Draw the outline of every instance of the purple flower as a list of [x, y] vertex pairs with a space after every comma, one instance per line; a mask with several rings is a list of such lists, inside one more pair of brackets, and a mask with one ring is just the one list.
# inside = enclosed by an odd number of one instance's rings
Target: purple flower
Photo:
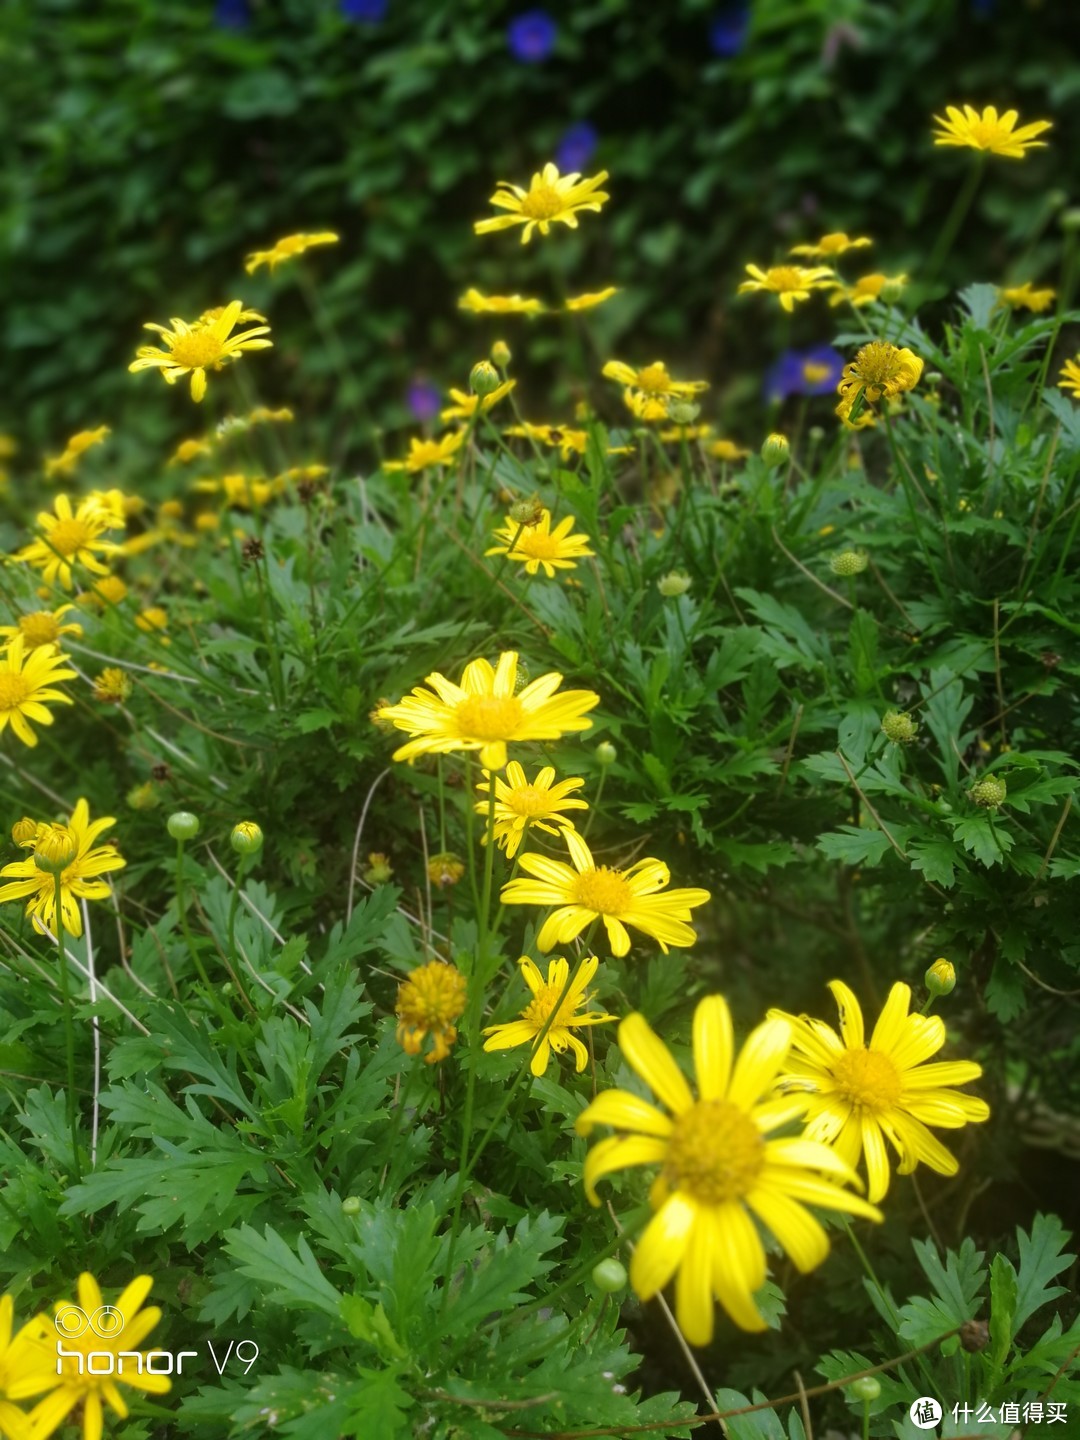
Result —
[[539, 63], [546, 59], [554, 47], [557, 36], [557, 27], [550, 15], [542, 10], [531, 10], [516, 16], [510, 23], [507, 31], [508, 47], [514, 58], [523, 63]]
[[389, 0], [340, 0], [340, 9], [343, 16], [349, 20], [368, 23], [377, 23], [383, 20], [388, 8]]
[[246, 29], [250, 23], [251, 18], [249, 9], [248, 0], [217, 0], [214, 11], [214, 21], [220, 28], [239, 30]]
[[561, 173], [583, 172], [594, 154], [599, 138], [598, 133], [592, 125], [587, 122], [579, 122], [570, 126], [563, 135], [555, 150], [555, 162]]
[[442, 403], [442, 391], [432, 382], [419, 377], [409, 385], [406, 395], [406, 402], [414, 417], [421, 423], [430, 422], [438, 416]]
[[816, 345], [803, 350], [786, 350], [767, 372], [764, 387], [765, 398], [772, 403], [780, 402], [792, 395], [814, 396], [827, 394], [836, 389], [845, 363], [844, 357], [830, 345]]
[[710, 44], [714, 54], [722, 58], [732, 58], [738, 55], [746, 42], [750, 23], [750, 7], [746, 4], [734, 4], [726, 7], [715, 16], [710, 26]]

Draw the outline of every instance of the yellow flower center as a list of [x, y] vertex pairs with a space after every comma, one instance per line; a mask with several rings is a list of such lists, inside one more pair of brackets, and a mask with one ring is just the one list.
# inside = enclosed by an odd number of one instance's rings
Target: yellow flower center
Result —
[[665, 365], [661, 362], [656, 362], [639, 370], [636, 382], [638, 388], [648, 393], [657, 394], [664, 392], [669, 388], [671, 382]]
[[222, 344], [211, 329], [198, 329], [180, 336], [171, 343], [170, 358], [172, 364], [190, 369], [204, 368], [218, 362], [223, 356]]
[[764, 1164], [765, 1144], [754, 1122], [744, 1110], [727, 1100], [700, 1101], [675, 1121], [664, 1167], [664, 1176], [671, 1188], [683, 1189], [703, 1204], [718, 1205], [742, 1198], [752, 1189]]
[[891, 1060], [881, 1052], [862, 1048], [845, 1050], [833, 1063], [833, 1079], [841, 1096], [853, 1105], [877, 1112], [887, 1111], [895, 1105], [900, 1097], [902, 1088], [899, 1075]]
[[521, 554], [535, 559], [559, 559], [562, 542], [548, 533], [526, 528], [518, 539], [510, 554], [515, 555]]
[[565, 209], [565, 199], [553, 185], [542, 182], [533, 187], [521, 202], [521, 213], [533, 220], [543, 220], [552, 218]]
[[457, 704], [455, 715], [458, 730], [463, 737], [486, 742], [513, 739], [521, 719], [521, 703], [514, 696], [470, 695]]
[[408, 1025], [429, 1030], [450, 1028], [463, 1012], [466, 992], [466, 979], [454, 966], [435, 961], [415, 969], [399, 990], [396, 1010], [398, 1018]]
[[25, 640], [27, 649], [31, 649], [54, 642], [59, 638], [60, 628], [58, 620], [49, 611], [40, 611], [21, 616], [19, 620], [19, 628]]
[[546, 815], [551, 807], [550, 793], [546, 790], [541, 790], [531, 784], [527, 784], [511, 791], [507, 802], [510, 808], [519, 815], [530, 817]]
[[830, 367], [824, 364], [812, 362], [805, 362], [803, 368], [803, 379], [810, 384], [818, 384], [828, 379], [830, 372]]
[[631, 907], [633, 899], [631, 890], [619, 871], [606, 866], [600, 866], [579, 874], [573, 886], [573, 899], [575, 903], [598, 914], [621, 915]]
[[0, 712], [15, 710], [25, 701], [30, 693], [30, 683], [21, 673], [13, 672], [2, 672], [0, 676]]
[[805, 283], [801, 272], [797, 267], [787, 266], [771, 268], [767, 273], [767, 282], [770, 288], [776, 291], [795, 291], [805, 288]]
[[88, 546], [94, 537], [91, 529], [85, 521], [76, 517], [57, 520], [50, 528], [46, 537], [48, 547], [62, 556], [69, 557]]
[[[554, 1009], [563, 987], [544, 984], [522, 1013], [522, 1020], [541, 1030]], [[573, 1024], [576, 1007], [576, 1003], [569, 994], [557, 1012], [550, 1029], [567, 1028]]]
[[904, 369], [899, 350], [889, 342], [873, 341], [859, 349], [852, 368], [857, 378], [866, 384], [884, 390], [900, 377]]

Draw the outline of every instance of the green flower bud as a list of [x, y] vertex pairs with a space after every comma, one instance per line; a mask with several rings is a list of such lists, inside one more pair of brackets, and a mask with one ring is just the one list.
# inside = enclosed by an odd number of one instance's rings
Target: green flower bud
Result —
[[778, 433], [771, 433], [763, 443], [760, 453], [765, 464], [770, 467], [775, 467], [787, 462], [790, 454], [790, 445], [786, 436]]
[[152, 781], [148, 781], [131, 788], [126, 794], [126, 802], [130, 808], [137, 810], [147, 810], [156, 808], [161, 802], [157, 789]]
[[948, 995], [956, 986], [956, 974], [954, 966], [946, 958], [938, 958], [926, 971], [924, 977], [925, 985], [932, 996], [937, 997]]
[[230, 843], [233, 851], [242, 856], [251, 856], [257, 854], [263, 844], [264, 838], [262, 830], [255, 822], [243, 821], [234, 826], [230, 836]]
[[879, 1380], [873, 1376], [864, 1376], [852, 1382], [849, 1388], [855, 1398], [865, 1403], [873, 1402], [880, 1397], [882, 1390]]
[[368, 866], [364, 873], [363, 877], [366, 882], [373, 886], [388, 883], [393, 873], [392, 867], [386, 855], [381, 852], [371, 852], [368, 856]]
[[918, 725], [908, 712], [898, 711], [888, 711], [883, 717], [881, 728], [889, 740], [898, 744], [906, 744], [912, 742], [916, 737], [918, 730]]
[[675, 425], [693, 425], [700, 413], [700, 405], [685, 399], [674, 398], [668, 401], [667, 408], [668, 417]]
[[509, 517], [512, 523], [530, 527], [539, 524], [543, 517], [543, 513], [545, 508], [539, 496], [535, 494], [530, 497], [512, 502], [509, 511]]
[[37, 868], [52, 875], [61, 875], [76, 857], [78, 850], [76, 837], [66, 825], [48, 824], [40, 827], [35, 840], [34, 859]]
[[592, 1279], [597, 1288], [605, 1294], [613, 1294], [625, 1289], [628, 1282], [628, 1274], [624, 1265], [612, 1256], [597, 1263], [592, 1272]]
[[832, 573], [840, 577], [850, 577], [860, 574], [868, 567], [868, 556], [864, 551], [846, 550], [832, 556], [829, 561], [829, 566]]
[[499, 340], [492, 345], [490, 356], [491, 360], [498, 369], [505, 371], [510, 365], [512, 358], [512, 353], [505, 341]]
[[341, 1203], [342, 1213], [346, 1215], [355, 1215], [360, 1213], [362, 1207], [362, 1203], [359, 1197], [351, 1195], [344, 1198]]
[[991, 809], [997, 809], [1004, 801], [1007, 794], [1007, 786], [1004, 779], [996, 775], [988, 775], [974, 785], [968, 792], [970, 798], [980, 807]]
[[685, 594], [691, 587], [692, 582], [689, 576], [679, 572], [671, 572], [657, 581], [657, 587], [662, 595], [668, 598], [678, 597]]
[[473, 366], [469, 378], [470, 389], [475, 394], [482, 397], [489, 395], [498, 388], [502, 382], [494, 365], [488, 360], [482, 360]]
[[200, 831], [200, 822], [197, 816], [188, 811], [178, 811], [170, 815], [167, 822], [167, 830], [172, 838], [182, 841], [194, 839]]
[[614, 764], [617, 758], [617, 751], [615, 746], [611, 742], [605, 741], [598, 743], [595, 749], [595, 753], [597, 761], [601, 766], [607, 767]]

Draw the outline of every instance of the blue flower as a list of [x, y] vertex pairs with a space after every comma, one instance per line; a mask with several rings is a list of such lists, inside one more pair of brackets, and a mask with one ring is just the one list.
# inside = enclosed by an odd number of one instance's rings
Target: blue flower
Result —
[[414, 417], [421, 423], [430, 422], [438, 416], [442, 403], [442, 392], [433, 382], [423, 379], [416, 379], [409, 385], [406, 395], [406, 402]]
[[217, 0], [214, 11], [214, 21], [221, 28], [238, 30], [247, 28], [251, 19], [248, 0]]
[[786, 350], [768, 371], [765, 378], [764, 391], [766, 400], [773, 403], [782, 401], [792, 395], [814, 396], [832, 393], [839, 382], [845, 363], [844, 357], [830, 345], [816, 345], [803, 350]]
[[340, 9], [343, 16], [348, 20], [370, 23], [378, 23], [384, 19], [388, 8], [389, 0], [340, 0]]
[[710, 27], [710, 43], [714, 54], [723, 58], [732, 58], [738, 55], [746, 43], [750, 22], [750, 7], [746, 4], [734, 4], [726, 7], [715, 16]]
[[570, 126], [565, 132], [559, 142], [555, 152], [555, 163], [562, 174], [583, 172], [594, 154], [599, 139], [598, 132], [589, 122], [579, 122]]
[[538, 63], [546, 59], [554, 47], [557, 36], [557, 27], [550, 15], [542, 10], [532, 10], [519, 15], [510, 22], [507, 32], [508, 46], [514, 58], [524, 63]]

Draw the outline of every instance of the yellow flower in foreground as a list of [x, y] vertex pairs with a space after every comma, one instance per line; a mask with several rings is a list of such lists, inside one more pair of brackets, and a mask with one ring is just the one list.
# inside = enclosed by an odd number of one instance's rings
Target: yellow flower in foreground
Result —
[[[584, 1044], [571, 1032], [576, 1028], [611, 1022], [618, 1018], [605, 1012], [581, 1011], [581, 1006], [587, 1003], [586, 989], [596, 974], [599, 962], [596, 957], [584, 958], [567, 990], [570, 972], [567, 960], [561, 957], [549, 961], [547, 981], [531, 958], [524, 956], [519, 961], [522, 976], [533, 997], [517, 1020], [486, 1027], [483, 1032], [488, 1038], [484, 1045], [485, 1051], [501, 1050], [527, 1044], [534, 1046], [529, 1068], [534, 1076], [541, 1076], [547, 1071], [551, 1049], [560, 1055], [568, 1049], [574, 1053], [576, 1071], [583, 1071], [588, 1061], [588, 1052]], [[542, 1041], [536, 1041], [554, 1011], [555, 1015]], [[566, 994], [559, 1004], [565, 988]]]
[[599, 211], [610, 196], [598, 188], [608, 179], [606, 170], [589, 179], [582, 181], [577, 171], [562, 177], [554, 164], [548, 162], [541, 172], [534, 174], [528, 190], [501, 180], [489, 203], [509, 213], [474, 223], [474, 233], [483, 234], [523, 224], [522, 244], [530, 240], [533, 229], [538, 227], [542, 235], [548, 235], [552, 221], [563, 223], [572, 228], [577, 228], [579, 211]]
[[1068, 391], [1072, 391], [1074, 398], [1080, 400], [1080, 353], [1077, 356], [1065, 362], [1059, 374], [1058, 387]]
[[[541, 768], [533, 781], [529, 782], [521, 765], [515, 761], [508, 761], [505, 780], [495, 775], [494, 834], [496, 841], [510, 859], [514, 859], [529, 826], [556, 836], [575, 825], [562, 811], [589, 809], [587, 802], [579, 798], [572, 798], [572, 792], [583, 787], [584, 779], [576, 777], [554, 783], [556, 772], [551, 766]], [[489, 812], [489, 799], [475, 803], [476, 812], [486, 817]], [[490, 784], [482, 782], [475, 787], [479, 793], [490, 796]]]
[[78, 432], [69, 439], [63, 453], [57, 457], [47, 457], [45, 463], [45, 473], [47, 479], [59, 474], [70, 474], [74, 469], [81, 455], [87, 450], [103, 441], [110, 432], [110, 427], [103, 425], [93, 430], [86, 430]]
[[49, 726], [54, 720], [46, 702], [72, 704], [70, 697], [51, 687], [62, 681], [77, 678], [75, 670], [64, 668], [67, 657], [58, 654], [54, 646], [40, 646], [24, 656], [24, 638], [20, 633], [11, 639], [4, 655], [0, 657], [0, 736], [9, 723], [16, 736], [28, 747], [37, 746], [38, 739], [28, 722]]
[[440, 440], [423, 440], [413, 436], [410, 442], [410, 449], [405, 461], [382, 461], [382, 469], [389, 471], [405, 471], [416, 473], [434, 465], [445, 466], [451, 464], [464, 442], [465, 430], [458, 430], [445, 436]]
[[[97, 877], [125, 866], [126, 862], [111, 844], [94, 848], [94, 841], [115, 822], [114, 817], [105, 817], [90, 823], [87, 800], [80, 798], [67, 824], [76, 841], [76, 855], [61, 873], [61, 914], [65, 930], [76, 937], [82, 935], [82, 923], [78, 899], [106, 899], [110, 893], [108, 883]], [[7, 864], [0, 872], [10, 883], [0, 886], [0, 903], [27, 898], [27, 911], [37, 932], [56, 934], [54, 876], [37, 868], [32, 851], [27, 859]]]
[[913, 388], [919, 382], [925, 363], [907, 348], [899, 348], [889, 342], [871, 341], [859, 349], [854, 360], [844, 367], [838, 389], [843, 402], [852, 402], [861, 390], [868, 402], [876, 402], [882, 398], [891, 399]]
[[449, 391], [450, 397], [455, 403], [440, 412], [440, 417], [444, 422], [456, 419], [468, 420], [479, 411], [484, 414], [489, 411], [512, 391], [517, 384], [517, 380], [507, 380], [485, 395], [470, 394], [451, 387]]
[[693, 1052], [698, 1092], [697, 1100], [674, 1059], [640, 1014], [629, 1015], [619, 1026], [618, 1043], [628, 1064], [672, 1113], [668, 1114], [627, 1090], [605, 1090], [577, 1117], [577, 1132], [587, 1136], [598, 1123], [622, 1133], [593, 1145], [585, 1161], [584, 1182], [589, 1201], [598, 1206], [597, 1181], [611, 1172], [632, 1166], [657, 1164], [662, 1168], [649, 1193], [655, 1214], [638, 1241], [631, 1265], [631, 1284], [645, 1301], [660, 1292], [677, 1270], [676, 1313], [681, 1330], [691, 1343], [704, 1346], [713, 1336], [715, 1298], [740, 1328], [759, 1331], [767, 1328], [752, 1296], [766, 1281], [766, 1254], [753, 1217], [771, 1234], [803, 1274], [821, 1264], [830, 1249], [826, 1233], [807, 1205], [880, 1220], [878, 1210], [836, 1183], [858, 1183], [854, 1172], [823, 1144], [798, 1137], [770, 1140], [766, 1137], [799, 1114], [791, 1101], [771, 1098], [772, 1085], [786, 1058], [792, 1027], [784, 1020], [770, 1019], [753, 1031], [736, 1058], [730, 1010], [722, 996], [710, 996], [698, 1003], [693, 1020]]
[[1056, 291], [1052, 288], [1035, 289], [1030, 282], [1025, 282], [1021, 285], [999, 289], [998, 296], [1000, 304], [1015, 309], [1024, 308], [1036, 313], [1044, 313], [1056, 298]]
[[575, 297], [568, 297], [565, 301], [565, 310], [572, 312], [580, 312], [594, 308], [604, 303], [618, 293], [618, 287], [610, 286], [598, 292], [585, 293]]
[[42, 1315], [27, 1322], [13, 1337], [14, 1309], [12, 1297], [5, 1295], [0, 1298], [0, 1433], [12, 1440], [43, 1440], [49, 1432], [32, 1426], [30, 1418], [7, 1398], [13, 1384], [20, 1382], [24, 1384], [32, 1378], [50, 1383], [49, 1377], [55, 1376], [56, 1362], [55, 1343], [50, 1343], [49, 1336], [52, 1328]]
[[476, 314], [519, 314], [534, 315], [544, 313], [545, 307], [539, 299], [523, 297], [517, 294], [510, 296], [486, 296], [474, 288], [469, 288], [458, 302], [458, 307]]
[[613, 359], [604, 365], [602, 373], [605, 377], [650, 396], [683, 398], [692, 396], [709, 388], [708, 382], [702, 381], [683, 382], [675, 380], [668, 372], [664, 362], [657, 361], [639, 369]]
[[192, 325], [173, 317], [171, 330], [150, 321], [144, 327], [160, 334], [164, 348], [145, 346], [138, 348], [136, 360], [127, 367], [131, 372], [157, 367], [169, 385], [190, 372], [191, 398], [198, 403], [203, 399], [206, 389], [206, 369], [218, 369], [240, 357], [243, 352], [271, 347], [273, 342], [262, 337], [269, 333], [268, 325], [261, 325], [235, 335], [230, 334], [243, 312], [242, 301], [236, 300], [225, 307], [218, 318], [206, 324], [201, 320]]
[[995, 106], [986, 107], [981, 114], [973, 106], [965, 104], [962, 111], [954, 106], [946, 106], [946, 117], [934, 116], [935, 123], [941, 127], [934, 135], [934, 145], [972, 148], [1009, 158], [1023, 158], [1027, 150], [1048, 143], [1036, 137], [1053, 127], [1051, 121], [1034, 122], [1016, 129], [1017, 110], [1008, 110], [999, 116]]
[[15, 625], [0, 626], [0, 637], [9, 645], [17, 635], [22, 637], [25, 649], [28, 653], [42, 646], [57, 644], [64, 635], [82, 636], [84, 628], [77, 622], [63, 623], [64, 615], [76, 607], [69, 602], [52, 611], [42, 610], [20, 615]]
[[833, 271], [827, 267], [817, 267], [809, 268], [791, 265], [777, 266], [764, 270], [750, 263], [745, 269], [751, 278], [739, 284], [738, 293], [764, 291], [776, 294], [782, 307], [789, 313], [793, 311], [795, 303], [808, 300], [811, 291], [834, 288], [837, 282]]
[[320, 232], [313, 234], [294, 234], [280, 240], [269, 250], [252, 252], [245, 261], [245, 269], [248, 274], [252, 274], [265, 263], [273, 273], [277, 265], [305, 252], [308, 248], [339, 242], [339, 236], [332, 232]]
[[874, 242], [868, 237], [849, 237], [845, 232], [830, 232], [820, 238], [816, 244], [803, 244], [791, 248], [789, 254], [812, 258], [829, 258], [841, 256], [850, 249], [868, 247]]
[[584, 533], [570, 534], [576, 521], [573, 516], [565, 516], [552, 531], [550, 510], [544, 508], [537, 524], [521, 526], [510, 517], [493, 533], [502, 543], [486, 550], [485, 555], [504, 555], [523, 563], [528, 574], [535, 575], [541, 565], [547, 578], [554, 578], [556, 569], [575, 569], [577, 559], [591, 556], [595, 553], [586, 548], [590, 537]]
[[496, 669], [484, 658], [466, 664], [460, 687], [435, 671], [425, 681], [430, 689], [418, 686], [398, 704], [381, 708], [377, 715], [414, 736], [394, 753], [394, 760], [412, 761], [417, 755], [479, 750], [483, 767], [498, 771], [506, 765], [506, 744], [551, 739], [592, 727], [585, 713], [598, 705], [600, 696], [589, 690], [559, 691], [563, 676], [555, 672], [545, 674], [517, 691], [518, 654], [511, 651], [501, 653]]
[[520, 856], [520, 868], [535, 879], [515, 878], [502, 887], [502, 904], [522, 903], [556, 907], [545, 921], [536, 940], [540, 951], [547, 951], [557, 944], [568, 944], [597, 917], [602, 918], [614, 956], [624, 956], [630, 949], [630, 938], [625, 926], [630, 925], [655, 939], [666, 954], [670, 945], [681, 949], [695, 944], [698, 935], [688, 923], [693, 908], [711, 900], [710, 891], [698, 888], [665, 889], [670, 883], [670, 872], [664, 863], [648, 857], [623, 870], [596, 863], [584, 839], [571, 829], [563, 833], [572, 864], [531, 853]]
[[117, 527], [117, 518], [92, 499], [84, 499], [74, 512], [68, 496], [61, 494], [54, 499], [54, 515], [44, 511], [37, 515], [38, 524], [43, 534], [15, 554], [14, 560], [29, 564], [40, 571], [46, 584], [58, 584], [67, 591], [72, 588], [72, 566], [79, 563], [97, 575], [108, 575], [108, 569], [97, 556], [115, 553], [118, 548], [113, 542], [100, 539], [106, 531]]
[[[14, 1383], [11, 1394], [19, 1398], [50, 1392], [33, 1410], [34, 1435], [44, 1437], [58, 1427], [79, 1404], [83, 1404], [82, 1425], [84, 1440], [101, 1440], [103, 1428], [103, 1401], [123, 1420], [130, 1414], [119, 1386], [127, 1386], [152, 1395], [165, 1395], [173, 1384], [166, 1375], [149, 1373], [146, 1354], [138, 1348], [162, 1316], [157, 1306], [140, 1309], [154, 1282], [149, 1275], [136, 1276], [111, 1307], [104, 1308], [100, 1288], [91, 1275], [84, 1272], [77, 1281], [78, 1308], [65, 1300], [56, 1304], [52, 1373], [35, 1371]], [[83, 1315], [95, 1318], [97, 1324], [77, 1331]], [[108, 1369], [95, 1357], [91, 1369], [91, 1356], [109, 1356]]]
[[846, 302], [859, 308], [879, 300], [887, 291], [887, 298], [892, 298], [900, 292], [908, 282], [908, 276], [904, 274], [890, 276], [880, 273], [873, 273], [861, 277], [848, 286], [843, 286], [829, 297], [830, 306], [837, 306]]
[[397, 1040], [409, 1056], [420, 1054], [427, 1034], [432, 1035], [433, 1049], [423, 1057], [428, 1064], [436, 1063], [447, 1057], [457, 1035], [456, 1022], [464, 1011], [467, 991], [466, 979], [456, 966], [438, 960], [415, 968], [399, 987], [396, 1005], [397, 1024], [396, 1031]]
[[987, 1103], [949, 1087], [968, 1083], [983, 1074], [980, 1066], [970, 1060], [925, 1064], [946, 1043], [946, 1028], [939, 1016], [909, 1015], [911, 988], [903, 983], [894, 984], [869, 1041], [865, 1043], [863, 1015], [854, 993], [839, 980], [829, 985], [839, 1010], [840, 1034], [820, 1020], [769, 1012], [793, 1024], [792, 1051], [777, 1087], [784, 1094], [806, 1093], [806, 1138], [831, 1145], [846, 1164], [855, 1167], [864, 1155], [869, 1182], [868, 1197], [873, 1203], [885, 1196], [891, 1179], [885, 1141], [886, 1137], [899, 1156], [898, 1174], [910, 1174], [921, 1160], [941, 1174], [955, 1175], [959, 1163], [926, 1127], [957, 1128], [989, 1118]]

